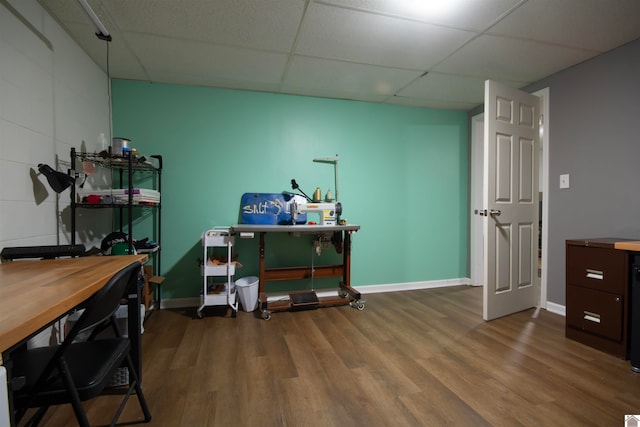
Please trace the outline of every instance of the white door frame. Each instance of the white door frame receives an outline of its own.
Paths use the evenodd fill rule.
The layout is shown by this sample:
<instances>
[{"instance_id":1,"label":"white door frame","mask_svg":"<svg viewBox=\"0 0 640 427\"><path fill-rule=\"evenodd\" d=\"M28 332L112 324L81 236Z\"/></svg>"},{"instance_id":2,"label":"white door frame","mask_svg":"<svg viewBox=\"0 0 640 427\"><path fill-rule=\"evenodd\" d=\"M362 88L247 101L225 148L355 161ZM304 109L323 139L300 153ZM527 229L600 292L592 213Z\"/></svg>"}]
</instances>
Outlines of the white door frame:
<instances>
[{"instance_id":1,"label":"white door frame","mask_svg":"<svg viewBox=\"0 0 640 427\"><path fill-rule=\"evenodd\" d=\"M540 289L540 300L539 307L547 309L548 248L549 212L549 149L551 140L549 131L550 115L550 90L548 87L532 93L541 99L540 108L540 113L542 117L540 125L540 139L542 154L540 160L540 186L543 195L542 206L542 228L541 232L542 236L542 247Z\"/></svg>"},{"instance_id":2,"label":"white door frame","mask_svg":"<svg viewBox=\"0 0 640 427\"><path fill-rule=\"evenodd\" d=\"M472 178L470 184L471 188L470 205L470 243L471 247L470 252L471 257L470 270L470 283L474 286L482 286L484 278L484 234L482 217L477 214L477 210L482 209L483 199L482 201L483 190L484 162L483 158L484 148L484 112L471 117L471 174Z\"/></svg>"},{"instance_id":3,"label":"white door frame","mask_svg":"<svg viewBox=\"0 0 640 427\"><path fill-rule=\"evenodd\" d=\"M475 210L482 209L482 194L484 138L483 128L484 122L484 112L471 117L471 169L470 226L470 281L473 286L483 286L483 268L484 262L482 221L479 215L474 214ZM540 161L540 187L543 193L542 218L542 268L540 280L540 297L539 304L541 308L547 309L548 246L549 190L549 150L550 142L549 125L550 121L549 108L549 87L533 93L541 99L540 111L543 119L541 126L540 142L542 149L542 155Z\"/></svg>"}]
</instances>

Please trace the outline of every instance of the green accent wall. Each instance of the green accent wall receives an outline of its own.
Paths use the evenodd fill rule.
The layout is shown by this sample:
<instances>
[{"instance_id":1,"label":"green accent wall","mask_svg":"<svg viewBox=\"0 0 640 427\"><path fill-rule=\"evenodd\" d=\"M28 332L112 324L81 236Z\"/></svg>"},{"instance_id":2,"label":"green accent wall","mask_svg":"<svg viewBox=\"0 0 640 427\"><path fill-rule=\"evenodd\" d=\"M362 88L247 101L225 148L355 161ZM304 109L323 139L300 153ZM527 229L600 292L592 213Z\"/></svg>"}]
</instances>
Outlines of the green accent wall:
<instances>
[{"instance_id":1,"label":"green accent wall","mask_svg":"<svg viewBox=\"0 0 640 427\"><path fill-rule=\"evenodd\" d=\"M131 145L144 155L161 154L164 160L162 179L162 273L166 278L162 290L163 298L198 297L202 282L197 260L202 257L201 234L211 227L237 224L242 193L278 193L291 190L290 181L294 177L303 191L311 195L318 186L324 195L329 188L335 196L333 165L312 162L313 158L339 156L339 195L343 208L343 218L362 227L352 238L352 286L443 280L467 277L468 245L468 125L466 112L386 105L362 102L211 88L113 80L112 91L114 136L132 139ZM289 238L285 236L268 237L268 246L279 250L267 253L267 266L309 265L314 256L308 238ZM237 271L236 278L258 274L257 238L238 241L236 251L244 267ZM137 217L133 237L139 239L149 236L153 215ZM313 259L314 264L331 263L336 257L334 249L325 249L320 256ZM311 285L302 283L292 285L303 288Z\"/></svg>"}]
</instances>

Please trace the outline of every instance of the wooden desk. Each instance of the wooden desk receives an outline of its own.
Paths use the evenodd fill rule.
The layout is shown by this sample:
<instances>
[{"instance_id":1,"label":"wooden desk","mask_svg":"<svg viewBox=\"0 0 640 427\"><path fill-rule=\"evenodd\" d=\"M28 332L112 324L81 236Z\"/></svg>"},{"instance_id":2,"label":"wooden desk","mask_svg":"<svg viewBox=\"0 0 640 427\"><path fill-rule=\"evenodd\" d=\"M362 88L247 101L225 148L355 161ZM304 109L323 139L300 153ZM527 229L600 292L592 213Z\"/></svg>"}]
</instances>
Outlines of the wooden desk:
<instances>
[{"instance_id":1,"label":"wooden desk","mask_svg":"<svg viewBox=\"0 0 640 427\"><path fill-rule=\"evenodd\" d=\"M284 311L292 308L290 299L268 302L266 292L266 282L270 281L329 277L340 277L338 296L319 297L318 306L328 306L349 304L360 310L364 309L364 301L362 301L360 292L351 287L350 281L351 269L351 234L359 230L361 226L352 224L331 226L309 225L272 225L241 224L232 226L232 231L236 233L259 233L259 303L262 316L265 320L269 319L272 311ZM303 234L322 234L336 232L342 234L343 248L343 264L324 266L281 267L267 268L265 262L265 233L288 233L292 235Z\"/></svg>"},{"instance_id":2,"label":"wooden desk","mask_svg":"<svg viewBox=\"0 0 640 427\"><path fill-rule=\"evenodd\" d=\"M100 256L38 261L14 261L0 264L0 352L2 356L2 363L6 365L8 380L11 381L11 350L18 346L86 300L100 289L116 273L133 262L145 263L148 259L148 255L128 255L124 256ZM140 304L138 289L129 289L128 294L128 335L131 340L131 356L141 382ZM11 424L13 425L13 413L10 409Z\"/></svg>"},{"instance_id":3,"label":"wooden desk","mask_svg":"<svg viewBox=\"0 0 640 427\"><path fill-rule=\"evenodd\" d=\"M145 263L148 259L148 255L128 255L126 256L100 256L38 261L14 261L0 264L0 352L5 352L51 323L87 299L103 286L114 274L134 261Z\"/></svg>"}]
</instances>

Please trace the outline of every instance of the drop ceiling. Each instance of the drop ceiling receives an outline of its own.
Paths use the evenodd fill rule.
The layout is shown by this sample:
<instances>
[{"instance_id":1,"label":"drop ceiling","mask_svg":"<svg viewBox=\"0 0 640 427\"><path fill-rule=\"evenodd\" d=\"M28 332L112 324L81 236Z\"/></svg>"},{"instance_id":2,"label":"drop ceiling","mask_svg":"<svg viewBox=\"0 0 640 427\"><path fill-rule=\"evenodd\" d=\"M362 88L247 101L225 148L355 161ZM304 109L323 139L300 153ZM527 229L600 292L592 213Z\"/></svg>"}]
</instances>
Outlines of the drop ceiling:
<instances>
[{"instance_id":1,"label":"drop ceiling","mask_svg":"<svg viewBox=\"0 0 640 427\"><path fill-rule=\"evenodd\" d=\"M271 92L445 109L469 110L483 103L483 81L491 79L519 88L608 51L640 37L640 1L636 0L89 0L90 5L114 38L109 44L109 72L112 78ZM96 29L76 0L38 0L102 69L107 70L107 44L94 35Z\"/></svg>"}]
</instances>

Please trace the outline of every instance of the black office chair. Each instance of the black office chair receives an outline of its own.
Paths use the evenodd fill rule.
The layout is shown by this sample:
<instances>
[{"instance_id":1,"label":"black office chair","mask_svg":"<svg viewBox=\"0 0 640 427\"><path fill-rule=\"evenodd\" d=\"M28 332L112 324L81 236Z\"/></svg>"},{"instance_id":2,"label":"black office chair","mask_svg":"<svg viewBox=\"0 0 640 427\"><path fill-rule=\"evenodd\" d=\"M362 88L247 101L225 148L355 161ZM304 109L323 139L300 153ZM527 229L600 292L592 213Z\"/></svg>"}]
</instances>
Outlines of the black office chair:
<instances>
[{"instance_id":1,"label":"black office chair","mask_svg":"<svg viewBox=\"0 0 640 427\"><path fill-rule=\"evenodd\" d=\"M129 387L121 404L112 421L111 426L115 425L132 392L136 392L146 423L152 419L130 356L130 340L122 336L115 317L115 313L128 286L134 281L136 286L141 267L139 263L134 262L114 275L103 288L88 300L80 317L59 346L35 348L20 352L12 357L13 362L12 375L14 379L24 378L25 385L14 392L14 404L16 411L16 421L21 421L29 408L39 408L26 425L37 426L50 406L71 403L80 426L90 426L81 402L91 399L103 393L112 380L116 371L122 366L127 366L129 373ZM109 321L116 337L96 339L80 342L74 342L79 333L100 324Z\"/></svg>"}]
</instances>

